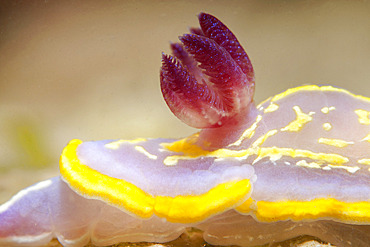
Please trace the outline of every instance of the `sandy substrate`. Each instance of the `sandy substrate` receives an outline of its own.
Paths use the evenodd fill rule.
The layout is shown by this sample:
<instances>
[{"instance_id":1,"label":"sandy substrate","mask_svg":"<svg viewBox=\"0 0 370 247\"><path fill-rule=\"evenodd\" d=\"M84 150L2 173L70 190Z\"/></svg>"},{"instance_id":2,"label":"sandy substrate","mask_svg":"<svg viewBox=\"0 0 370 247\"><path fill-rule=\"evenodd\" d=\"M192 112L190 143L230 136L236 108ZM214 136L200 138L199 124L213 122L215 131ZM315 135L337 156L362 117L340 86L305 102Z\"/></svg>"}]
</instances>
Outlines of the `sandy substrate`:
<instances>
[{"instance_id":1,"label":"sandy substrate","mask_svg":"<svg viewBox=\"0 0 370 247\"><path fill-rule=\"evenodd\" d=\"M152 243L121 243L111 247L191 247L195 246L200 247L212 247L215 245L210 245L203 240L201 236L201 232L191 229L191 230L181 235L177 240L169 242L164 244ZM327 247L331 246L332 247L336 246L324 243L317 239L310 236L302 236L300 237L277 243L263 245L263 247ZM46 247L58 247L63 246L56 240L52 240ZM90 244L85 247L95 247L95 245ZM228 247L238 247L236 246L225 246Z\"/></svg>"}]
</instances>

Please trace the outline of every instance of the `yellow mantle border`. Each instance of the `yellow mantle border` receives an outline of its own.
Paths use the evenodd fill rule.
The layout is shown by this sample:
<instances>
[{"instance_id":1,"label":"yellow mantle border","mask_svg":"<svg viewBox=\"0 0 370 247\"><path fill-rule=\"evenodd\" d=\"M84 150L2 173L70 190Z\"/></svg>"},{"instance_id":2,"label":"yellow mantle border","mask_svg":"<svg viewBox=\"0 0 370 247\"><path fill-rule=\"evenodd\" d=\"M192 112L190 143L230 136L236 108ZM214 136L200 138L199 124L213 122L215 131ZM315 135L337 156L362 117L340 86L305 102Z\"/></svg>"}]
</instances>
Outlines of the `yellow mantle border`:
<instances>
[{"instance_id":1,"label":"yellow mantle border","mask_svg":"<svg viewBox=\"0 0 370 247\"><path fill-rule=\"evenodd\" d=\"M153 196L139 188L133 184L123 180L107 176L81 163L78 158L77 151L78 146L84 143L80 140L72 140L65 148L62 153L60 160L60 171L63 178L75 192L87 198L92 198L101 200L111 205L119 208L132 215L142 218L149 218L154 214L160 217L166 218L169 222L186 223L200 222L213 215L221 213L229 209L237 206L247 199L251 191L251 182L247 179L223 183L216 186L204 194L196 195L180 195L175 197L163 196Z\"/></svg>"}]
</instances>

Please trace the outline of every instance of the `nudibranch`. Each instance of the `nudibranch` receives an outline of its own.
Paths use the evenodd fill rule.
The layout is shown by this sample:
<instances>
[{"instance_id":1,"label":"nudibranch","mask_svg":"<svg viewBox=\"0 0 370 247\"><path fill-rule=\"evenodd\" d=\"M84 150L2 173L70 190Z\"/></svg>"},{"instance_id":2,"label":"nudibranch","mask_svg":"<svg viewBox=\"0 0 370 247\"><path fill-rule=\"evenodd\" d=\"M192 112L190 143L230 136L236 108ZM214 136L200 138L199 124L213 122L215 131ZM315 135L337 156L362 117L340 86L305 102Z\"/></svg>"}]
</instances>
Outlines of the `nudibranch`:
<instances>
[{"instance_id":1,"label":"nudibranch","mask_svg":"<svg viewBox=\"0 0 370 247\"><path fill-rule=\"evenodd\" d=\"M83 246L90 242L97 246L104 246L120 242L166 242L176 239L189 227L200 228L206 241L212 244L250 246L276 242L302 235L311 235L340 246L370 246L370 98L355 95L345 90L328 86L309 85L291 89L270 98L256 106L253 101L255 82L251 61L235 36L224 24L212 15L201 13L199 17L200 28L194 28L180 38L181 43L171 43L172 56L163 54L160 75L161 89L165 100L171 111L186 124L202 130L184 139L151 139L88 141L72 140L63 151L60 160L60 176L43 181L21 191L0 207L0 246L39 246L56 237L64 246Z\"/></svg>"}]
</instances>

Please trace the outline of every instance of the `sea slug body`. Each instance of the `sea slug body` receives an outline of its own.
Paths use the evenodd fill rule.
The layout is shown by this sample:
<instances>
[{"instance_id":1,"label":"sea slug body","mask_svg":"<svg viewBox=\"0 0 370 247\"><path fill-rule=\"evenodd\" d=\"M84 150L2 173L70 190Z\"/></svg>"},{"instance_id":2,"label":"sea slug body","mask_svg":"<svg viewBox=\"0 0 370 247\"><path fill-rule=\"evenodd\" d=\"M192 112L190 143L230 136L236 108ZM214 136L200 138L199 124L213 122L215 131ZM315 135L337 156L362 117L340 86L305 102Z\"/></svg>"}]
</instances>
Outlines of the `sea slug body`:
<instances>
[{"instance_id":1,"label":"sea slug body","mask_svg":"<svg viewBox=\"0 0 370 247\"><path fill-rule=\"evenodd\" d=\"M60 160L60 176L40 182L21 191L0 207L0 246L40 246L56 237L63 246L78 247L91 243L97 246L104 246L122 242L166 242L176 239L190 226L203 230L204 239L211 244L253 246L280 241L302 235L311 235L340 246L369 247L370 236L370 98L353 94L345 90L329 86L308 85L291 89L270 98L256 106L253 100L255 85L254 71L250 59L233 33L218 18L202 12L199 16L200 28L194 28L180 38L181 43L171 43L172 55L163 54L160 75L161 90L166 103L172 112L186 124L202 130L183 139L151 139L88 141L72 140L63 150Z\"/></svg>"}]
</instances>

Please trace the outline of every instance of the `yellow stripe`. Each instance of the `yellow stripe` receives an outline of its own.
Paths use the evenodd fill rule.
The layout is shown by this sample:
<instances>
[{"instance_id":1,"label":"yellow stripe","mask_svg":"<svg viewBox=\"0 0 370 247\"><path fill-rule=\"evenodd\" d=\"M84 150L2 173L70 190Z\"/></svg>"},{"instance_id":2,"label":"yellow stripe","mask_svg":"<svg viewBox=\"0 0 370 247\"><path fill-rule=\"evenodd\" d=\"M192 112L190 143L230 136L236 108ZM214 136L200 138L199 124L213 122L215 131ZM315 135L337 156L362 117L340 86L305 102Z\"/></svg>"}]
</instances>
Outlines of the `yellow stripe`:
<instances>
[{"instance_id":1,"label":"yellow stripe","mask_svg":"<svg viewBox=\"0 0 370 247\"><path fill-rule=\"evenodd\" d=\"M144 147L140 146L136 145L138 146L135 146L135 150L140 153L141 153L150 159L155 160L158 158L157 155L152 154L147 151Z\"/></svg>"},{"instance_id":2,"label":"yellow stripe","mask_svg":"<svg viewBox=\"0 0 370 247\"><path fill-rule=\"evenodd\" d=\"M216 186L204 194L196 195L188 195L172 197L164 196L152 196L131 183L120 179L110 177L99 172L81 163L77 155L77 148L83 142L79 140L72 140L63 151L60 161L60 171L63 178L69 185L74 190L79 194L85 197L98 199L124 210L128 213L143 218L149 218L154 214L161 216L172 222L185 223L199 222L215 214L221 213L243 202L251 191L251 182L247 179L223 183Z\"/></svg>"},{"instance_id":3,"label":"yellow stripe","mask_svg":"<svg viewBox=\"0 0 370 247\"><path fill-rule=\"evenodd\" d=\"M322 113L327 114L331 111L337 109L333 106L329 107L323 107L321 110Z\"/></svg>"},{"instance_id":4,"label":"yellow stripe","mask_svg":"<svg viewBox=\"0 0 370 247\"><path fill-rule=\"evenodd\" d=\"M268 157L273 161L276 161L280 159L284 156L295 158L309 158L318 161L341 165L350 161L347 157L332 153L316 153L308 150L287 148L269 147L259 147L267 138L275 134L277 130L271 130L255 141L251 146L251 148L239 150L233 150L224 148L213 151L205 150L194 144L188 142L186 138L172 143L165 143L161 144L169 151L183 153L182 155L175 155L166 157L164 161L165 165L174 165L180 160L188 160L203 157L225 158L230 157L243 158L247 159L251 155L257 155L257 158L253 161L253 165L263 158Z\"/></svg>"},{"instance_id":5,"label":"yellow stripe","mask_svg":"<svg viewBox=\"0 0 370 247\"><path fill-rule=\"evenodd\" d=\"M297 132L301 130L304 126L305 124L313 120L312 115L314 114L310 112L309 114L303 113L299 106L294 106L293 109L295 111L296 115L296 119L291 122L286 126L283 128L281 128L281 131L286 131Z\"/></svg>"},{"instance_id":6,"label":"yellow stripe","mask_svg":"<svg viewBox=\"0 0 370 247\"><path fill-rule=\"evenodd\" d=\"M370 102L370 98L364 96L358 95L356 95L344 89L337 88L330 86L325 86L309 85L305 85L303 86L298 87L294 88L291 88L281 93L274 96L271 100L272 101L277 101L295 93L303 91L310 91L329 92L337 92L346 94L355 98L366 102Z\"/></svg>"},{"instance_id":7,"label":"yellow stripe","mask_svg":"<svg viewBox=\"0 0 370 247\"><path fill-rule=\"evenodd\" d=\"M261 136L255 141L252 143L251 148L251 149L255 149L262 145L268 138L274 135L278 132L276 129L272 129L274 130L270 130L265 134Z\"/></svg>"},{"instance_id":8,"label":"yellow stripe","mask_svg":"<svg viewBox=\"0 0 370 247\"><path fill-rule=\"evenodd\" d=\"M237 207L235 209L239 212L244 214L250 212L252 207L252 203L254 202L252 198L247 199L244 203Z\"/></svg>"},{"instance_id":9,"label":"yellow stripe","mask_svg":"<svg viewBox=\"0 0 370 247\"><path fill-rule=\"evenodd\" d=\"M218 214L232 208L241 203L245 200L251 190L251 185L248 179L225 183L219 185L202 195L198 196L179 196L175 197L161 196L157 196L156 199L155 212L158 216L166 218L168 221L173 222L188 223L201 221L213 215Z\"/></svg>"},{"instance_id":10,"label":"yellow stripe","mask_svg":"<svg viewBox=\"0 0 370 247\"><path fill-rule=\"evenodd\" d=\"M279 109L279 105L276 104L272 102L270 102L270 104L264 111L264 113L270 113L275 111Z\"/></svg>"},{"instance_id":11,"label":"yellow stripe","mask_svg":"<svg viewBox=\"0 0 370 247\"><path fill-rule=\"evenodd\" d=\"M341 148L350 145L355 143L353 142L346 141L339 139L335 139L323 138L319 138L317 143L324 144Z\"/></svg>"},{"instance_id":12,"label":"yellow stripe","mask_svg":"<svg viewBox=\"0 0 370 247\"><path fill-rule=\"evenodd\" d=\"M260 115L259 114L256 118L255 122L247 129L245 130L238 140L233 143L228 145L229 146L239 146L242 142L243 141L247 138L249 139L253 137L254 134L259 122L262 120L262 116Z\"/></svg>"},{"instance_id":13,"label":"yellow stripe","mask_svg":"<svg viewBox=\"0 0 370 247\"><path fill-rule=\"evenodd\" d=\"M304 160L299 160L301 161L296 162L296 166L306 167L308 168L319 169L321 168L321 164L320 163L312 162L307 162L307 161L303 159Z\"/></svg>"},{"instance_id":14,"label":"yellow stripe","mask_svg":"<svg viewBox=\"0 0 370 247\"><path fill-rule=\"evenodd\" d=\"M152 216L153 212L154 198L131 183L102 174L85 165L81 164L78 158L76 151L79 145L83 142L79 140L72 140L62 152L60 163L60 171L62 176L75 191L86 197L100 199L112 205L125 209L133 214L140 216L142 218L148 218Z\"/></svg>"},{"instance_id":15,"label":"yellow stripe","mask_svg":"<svg viewBox=\"0 0 370 247\"><path fill-rule=\"evenodd\" d=\"M322 125L324 130L329 131L332 127L330 123L325 123Z\"/></svg>"},{"instance_id":16,"label":"yellow stripe","mask_svg":"<svg viewBox=\"0 0 370 247\"><path fill-rule=\"evenodd\" d=\"M258 220L266 222L273 222L290 219L295 221L299 221L311 219L328 218L338 219L339 220L352 223L370 223L370 202L366 201L354 202L345 202L332 198L320 198L309 201L280 201L276 202L260 201L257 202L257 207L255 214Z\"/></svg>"},{"instance_id":17,"label":"yellow stripe","mask_svg":"<svg viewBox=\"0 0 370 247\"><path fill-rule=\"evenodd\" d=\"M333 164L329 164L321 168L324 170L331 170L332 168L337 169L343 169L350 173L354 173L358 171L359 169L360 171L360 167L356 166L348 166Z\"/></svg>"},{"instance_id":18,"label":"yellow stripe","mask_svg":"<svg viewBox=\"0 0 370 247\"><path fill-rule=\"evenodd\" d=\"M286 148L271 147L267 147L265 148L261 148L259 151L257 160L258 159L259 160L265 157L270 157L270 159L275 160L279 160L281 156L286 156L294 158L299 157L304 158L308 158L319 161L324 161L328 163L341 164L346 163L350 160L348 158L337 154L325 153L315 153L311 151L307 150L296 149Z\"/></svg>"},{"instance_id":19,"label":"yellow stripe","mask_svg":"<svg viewBox=\"0 0 370 247\"><path fill-rule=\"evenodd\" d=\"M366 141L370 142L370 134L369 134L360 141Z\"/></svg>"},{"instance_id":20,"label":"yellow stripe","mask_svg":"<svg viewBox=\"0 0 370 247\"><path fill-rule=\"evenodd\" d=\"M358 109L354 111L358 117L359 124L360 123L365 125L369 125L370 124L370 120L369 115L370 117L370 112L362 109Z\"/></svg>"},{"instance_id":21,"label":"yellow stripe","mask_svg":"<svg viewBox=\"0 0 370 247\"><path fill-rule=\"evenodd\" d=\"M144 142L147 140L144 138L136 138L138 139L130 140L123 140L123 139L115 141L105 144L105 147L113 150L117 150L120 146L121 144L128 143L132 144L137 143Z\"/></svg>"},{"instance_id":22,"label":"yellow stripe","mask_svg":"<svg viewBox=\"0 0 370 247\"><path fill-rule=\"evenodd\" d=\"M370 165L370 159L362 159L358 160L358 162L359 164Z\"/></svg>"}]
</instances>

